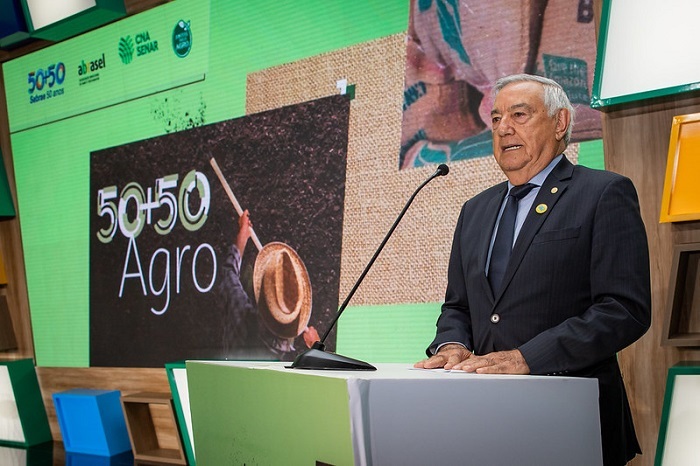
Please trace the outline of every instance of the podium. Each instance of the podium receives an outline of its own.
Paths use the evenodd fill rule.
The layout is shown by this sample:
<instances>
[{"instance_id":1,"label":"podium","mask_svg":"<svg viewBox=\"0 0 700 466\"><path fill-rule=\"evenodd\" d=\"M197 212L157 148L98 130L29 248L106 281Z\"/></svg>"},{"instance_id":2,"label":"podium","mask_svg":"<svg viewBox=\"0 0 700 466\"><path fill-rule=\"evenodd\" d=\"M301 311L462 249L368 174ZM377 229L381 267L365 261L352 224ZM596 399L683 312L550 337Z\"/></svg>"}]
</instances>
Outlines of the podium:
<instances>
[{"instance_id":1,"label":"podium","mask_svg":"<svg viewBox=\"0 0 700 466\"><path fill-rule=\"evenodd\" d=\"M405 364L376 364L377 372L310 371L287 369L284 363L213 361L187 361L186 365L197 465L239 464L422 465L482 464L487 465L528 465L557 464L589 466L602 465L597 379L564 377L466 374L462 372L416 370Z\"/></svg>"}]
</instances>

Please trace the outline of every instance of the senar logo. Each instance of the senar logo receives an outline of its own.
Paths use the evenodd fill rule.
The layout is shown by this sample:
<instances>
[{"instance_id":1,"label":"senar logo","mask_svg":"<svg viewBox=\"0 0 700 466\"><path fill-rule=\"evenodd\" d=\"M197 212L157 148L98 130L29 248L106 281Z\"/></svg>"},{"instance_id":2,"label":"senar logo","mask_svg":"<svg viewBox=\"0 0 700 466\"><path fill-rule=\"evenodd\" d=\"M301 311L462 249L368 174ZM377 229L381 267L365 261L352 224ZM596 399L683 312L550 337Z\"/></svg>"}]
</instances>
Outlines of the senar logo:
<instances>
[{"instance_id":1,"label":"senar logo","mask_svg":"<svg viewBox=\"0 0 700 466\"><path fill-rule=\"evenodd\" d=\"M172 35L172 44L173 50L177 57L182 58L186 57L190 53L192 45L192 36L190 27L190 23L183 20L179 20L174 27Z\"/></svg>"},{"instance_id":2,"label":"senar logo","mask_svg":"<svg viewBox=\"0 0 700 466\"><path fill-rule=\"evenodd\" d=\"M135 50L133 41L130 35L125 37L122 37L119 41L118 49L118 53L122 62L125 64L129 64L133 59Z\"/></svg>"}]
</instances>

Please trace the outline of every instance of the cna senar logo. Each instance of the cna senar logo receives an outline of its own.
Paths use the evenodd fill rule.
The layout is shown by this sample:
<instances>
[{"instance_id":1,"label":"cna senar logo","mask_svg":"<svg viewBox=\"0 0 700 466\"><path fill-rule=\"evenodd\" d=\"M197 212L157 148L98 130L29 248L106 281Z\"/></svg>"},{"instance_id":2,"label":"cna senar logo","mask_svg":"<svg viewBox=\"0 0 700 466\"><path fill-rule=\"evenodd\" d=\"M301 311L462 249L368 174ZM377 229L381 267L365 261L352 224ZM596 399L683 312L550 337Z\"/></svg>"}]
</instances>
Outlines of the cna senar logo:
<instances>
[{"instance_id":1,"label":"cna senar logo","mask_svg":"<svg viewBox=\"0 0 700 466\"><path fill-rule=\"evenodd\" d=\"M49 65L45 68L38 68L28 73L27 81L29 86L28 91L30 98L30 104L32 104L50 99L64 94L63 84L66 77L66 65L62 62L58 62Z\"/></svg>"},{"instance_id":2,"label":"cna senar logo","mask_svg":"<svg viewBox=\"0 0 700 466\"><path fill-rule=\"evenodd\" d=\"M153 53L158 51L158 40L152 40L148 31L144 31L134 35L134 38L130 35L120 38L118 46L118 53L121 60L125 65L131 63L134 58Z\"/></svg>"}]
</instances>

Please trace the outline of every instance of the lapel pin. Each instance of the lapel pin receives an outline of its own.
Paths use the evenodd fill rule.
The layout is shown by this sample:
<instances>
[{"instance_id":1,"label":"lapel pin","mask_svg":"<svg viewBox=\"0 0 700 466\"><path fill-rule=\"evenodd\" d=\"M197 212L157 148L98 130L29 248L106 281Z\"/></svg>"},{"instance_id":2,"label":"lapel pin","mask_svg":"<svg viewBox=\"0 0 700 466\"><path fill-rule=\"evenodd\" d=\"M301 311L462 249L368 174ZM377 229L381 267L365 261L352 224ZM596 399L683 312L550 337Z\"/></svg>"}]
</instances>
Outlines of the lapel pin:
<instances>
[{"instance_id":1,"label":"lapel pin","mask_svg":"<svg viewBox=\"0 0 700 466\"><path fill-rule=\"evenodd\" d=\"M558 192L558 188L556 187L552 187L550 192L553 194L557 193ZM546 210L546 205L545 208Z\"/></svg>"},{"instance_id":2,"label":"lapel pin","mask_svg":"<svg viewBox=\"0 0 700 466\"><path fill-rule=\"evenodd\" d=\"M541 214L545 213L546 212L548 208L546 204L540 204L535 208L536 213Z\"/></svg>"}]
</instances>

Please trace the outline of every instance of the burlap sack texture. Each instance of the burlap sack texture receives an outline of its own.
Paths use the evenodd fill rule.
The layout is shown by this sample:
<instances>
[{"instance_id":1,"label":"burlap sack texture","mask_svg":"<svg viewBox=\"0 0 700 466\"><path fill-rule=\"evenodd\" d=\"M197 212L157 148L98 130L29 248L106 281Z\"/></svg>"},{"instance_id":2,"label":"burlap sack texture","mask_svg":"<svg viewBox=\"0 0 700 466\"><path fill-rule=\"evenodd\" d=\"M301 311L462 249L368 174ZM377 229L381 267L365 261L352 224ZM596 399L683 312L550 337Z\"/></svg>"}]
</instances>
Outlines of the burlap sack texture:
<instances>
[{"instance_id":1,"label":"burlap sack texture","mask_svg":"<svg viewBox=\"0 0 700 466\"><path fill-rule=\"evenodd\" d=\"M435 171L435 167L424 167L399 171L398 160L401 130L404 82L406 34L398 34L249 74L247 79L246 112L250 114L316 99L338 93L336 82L343 79L356 86L356 93L351 105L339 300L345 298L414 190ZM351 305L370 305L429 302L441 302L444 298L448 260L454 229L462 204L482 190L505 179L492 156L452 163L449 176L436 178L420 192L353 298ZM574 144L567 151L567 155L575 164L579 146Z\"/></svg>"}]
</instances>

